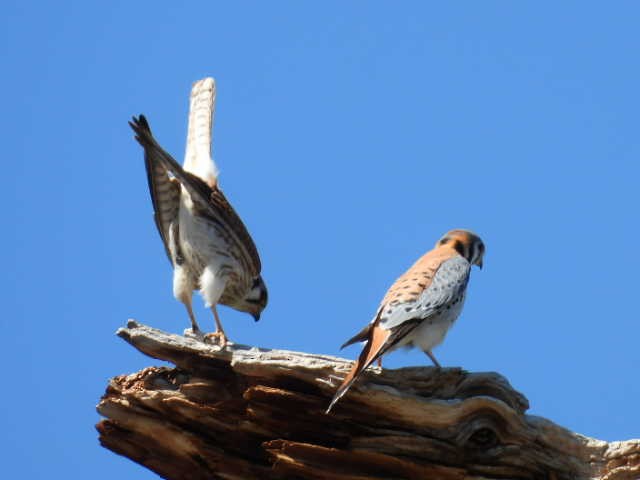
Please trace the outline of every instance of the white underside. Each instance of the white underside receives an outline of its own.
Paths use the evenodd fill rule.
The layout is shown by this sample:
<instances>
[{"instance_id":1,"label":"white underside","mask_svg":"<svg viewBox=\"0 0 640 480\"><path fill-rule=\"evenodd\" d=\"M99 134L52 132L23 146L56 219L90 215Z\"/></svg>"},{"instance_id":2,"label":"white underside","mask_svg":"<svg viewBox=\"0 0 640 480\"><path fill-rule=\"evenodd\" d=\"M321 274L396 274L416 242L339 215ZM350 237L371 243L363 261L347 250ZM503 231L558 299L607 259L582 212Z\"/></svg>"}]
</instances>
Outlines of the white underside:
<instances>
[{"instance_id":1,"label":"white underside","mask_svg":"<svg viewBox=\"0 0 640 480\"><path fill-rule=\"evenodd\" d=\"M199 289L206 306L210 307L217 304L225 288L228 276L226 271L222 268L223 259L216 251L227 251L227 240L219 236L218 232L207 220L200 217L194 217L191 213L191 200L188 194L183 190L179 214L180 243L185 262L182 267L178 266L174 269L174 296L184 303L186 296L190 299L194 289ZM223 258L227 265L233 261L228 258Z\"/></svg>"},{"instance_id":2,"label":"white underside","mask_svg":"<svg viewBox=\"0 0 640 480\"><path fill-rule=\"evenodd\" d=\"M173 272L173 293L175 298L185 304L191 305L192 292L196 287L192 281L192 276L185 267L176 265Z\"/></svg>"},{"instance_id":3,"label":"white underside","mask_svg":"<svg viewBox=\"0 0 640 480\"><path fill-rule=\"evenodd\" d=\"M226 275L216 275L217 269L215 266L208 265L204 270L200 278L200 292L207 308L217 304L225 288L227 279Z\"/></svg>"},{"instance_id":4,"label":"white underside","mask_svg":"<svg viewBox=\"0 0 640 480\"><path fill-rule=\"evenodd\" d=\"M404 339L400 342L397 347L408 346L414 345L415 347L419 348L425 352L430 351L442 342L451 327L460 314L464 303L464 298L449 310L444 310L441 314L425 320Z\"/></svg>"}]
</instances>

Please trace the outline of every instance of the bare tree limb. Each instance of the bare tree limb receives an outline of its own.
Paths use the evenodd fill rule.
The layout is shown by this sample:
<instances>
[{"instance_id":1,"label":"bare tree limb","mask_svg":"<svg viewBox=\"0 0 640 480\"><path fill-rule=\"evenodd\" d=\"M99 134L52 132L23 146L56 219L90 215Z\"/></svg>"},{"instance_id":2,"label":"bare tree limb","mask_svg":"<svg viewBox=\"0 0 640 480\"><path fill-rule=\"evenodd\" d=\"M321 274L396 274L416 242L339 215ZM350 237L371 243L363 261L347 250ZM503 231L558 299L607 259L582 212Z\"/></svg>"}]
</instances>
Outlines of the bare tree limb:
<instances>
[{"instance_id":1,"label":"bare tree limb","mask_svg":"<svg viewBox=\"0 0 640 480\"><path fill-rule=\"evenodd\" d=\"M640 478L640 440L608 443L575 434L545 419L524 414L529 405L525 397L513 389L505 378L495 373L469 373L457 368L414 367L395 370L370 369L328 416L324 411L340 379L348 370L351 362L328 356L233 345L224 350L194 338L172 335L131 321L117 334L146 355L173 363L177 368L149 367L137 373L113 378L97 408L105 418L97 425L102 445L143 465L169 479L319 479L340 480L385 479L576 479L631 480Z\"/></svg>"}]
</instances>

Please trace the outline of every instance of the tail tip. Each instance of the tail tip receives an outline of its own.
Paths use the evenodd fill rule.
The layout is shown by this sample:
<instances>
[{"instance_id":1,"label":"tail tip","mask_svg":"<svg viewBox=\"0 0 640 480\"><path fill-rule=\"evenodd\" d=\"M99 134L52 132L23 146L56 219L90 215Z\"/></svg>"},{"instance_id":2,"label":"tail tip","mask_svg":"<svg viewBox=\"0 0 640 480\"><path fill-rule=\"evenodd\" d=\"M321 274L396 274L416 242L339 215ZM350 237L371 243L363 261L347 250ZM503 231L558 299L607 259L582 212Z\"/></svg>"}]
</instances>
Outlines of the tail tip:
<instances>
[{"instance_id":1,"label":"tail tip","mask_svg":"<svg viewBox=\"0 0 640 480\"><path fill-rule=\"evenodd\" d=\"M329 414L334 406L342 397L346 392L348 388L349 387L345 388L342 387L337 390L327 408L325 411L325 414Z\"/></svg>"}]
</instances>

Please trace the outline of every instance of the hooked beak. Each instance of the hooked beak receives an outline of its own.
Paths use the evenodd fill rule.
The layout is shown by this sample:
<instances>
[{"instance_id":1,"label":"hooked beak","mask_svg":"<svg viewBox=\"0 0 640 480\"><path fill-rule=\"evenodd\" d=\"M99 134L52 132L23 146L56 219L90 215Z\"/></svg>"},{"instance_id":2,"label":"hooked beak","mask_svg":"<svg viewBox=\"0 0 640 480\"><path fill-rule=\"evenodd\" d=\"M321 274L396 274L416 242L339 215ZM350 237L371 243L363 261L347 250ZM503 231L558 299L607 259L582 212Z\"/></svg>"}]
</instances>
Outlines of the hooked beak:
<instances>
[{"instance_id":1,"label":"hooked beak","mask_svg":"<svg viewBox=\"0 0 640 480\"><path fill-rule=\"evenodd\" d=\"M483 262L481 259L477 264L480 269L482 270L483 266Z\"/></svg>"},{"instance_id":2,"label":"hooked beak","mask_svg":"<svg viewBox=\"0 0 640 480\"><path fill-rule=\"evenodd\" d=\"M252 314L253 317L255 322L258 322L260 318L260 313L255 313L257 314Z\"/></svg>"}]
</instances>

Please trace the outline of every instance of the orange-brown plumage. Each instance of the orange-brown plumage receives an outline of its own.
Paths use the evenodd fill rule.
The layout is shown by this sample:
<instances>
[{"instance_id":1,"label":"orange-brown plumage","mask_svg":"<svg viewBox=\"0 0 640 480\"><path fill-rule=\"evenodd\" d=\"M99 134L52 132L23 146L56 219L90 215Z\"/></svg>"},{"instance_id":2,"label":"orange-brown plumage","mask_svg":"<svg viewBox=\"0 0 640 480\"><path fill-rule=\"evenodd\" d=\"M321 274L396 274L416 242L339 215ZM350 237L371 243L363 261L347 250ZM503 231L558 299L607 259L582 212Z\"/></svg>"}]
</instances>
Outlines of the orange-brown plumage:
<instances>
[{"instance_id":1,"label":"orange-brown plumage","mask_svg":"<svg viewBox=\"0 0 640 480\"><path fill-rule=\"evenodd\" d=\"M462 309L471 264L481 266L484 253L484 245L478 236L471 232L459 229L448 232L437 242L435 247L420 258L401 276L394 282L385 295L372 321L341 347L362 341L366 343L358 359L337 390L327 410L328 413L333 406L346 392L364 370L376 360L386 353L402 345L419 346L439 366L430 349L440 343Z\"/></svg>"},{"instance_id":2,"label":"orange-brown plumage","mask_svg":"<svg viewBox=\"0 0 640 480\"><path fill-rule=\"evenodd\" d=\"M332 407L344 394L361 373L378 358L392 331L382 328L374 323L369 329L367 342L358 359L354 364L350 372L346 375L334 396L327 410L327 414Z\"/></svg>"},{"instance_id":3,"label":"orange-brown plumage","mask_svg":"<svg viewBox=\"0 0 640 480\"><path fill-rule=\"evenodd\" d=\"M433 249L425 254L414 263L404 274L400 276L388 290L381 303L382 308L388 304L393 305L399 303L403 303L413 301L429 287L440 265L446 260L458 254L455 250L448 245L443 245Z\"/></svg>"}]
</instances>

